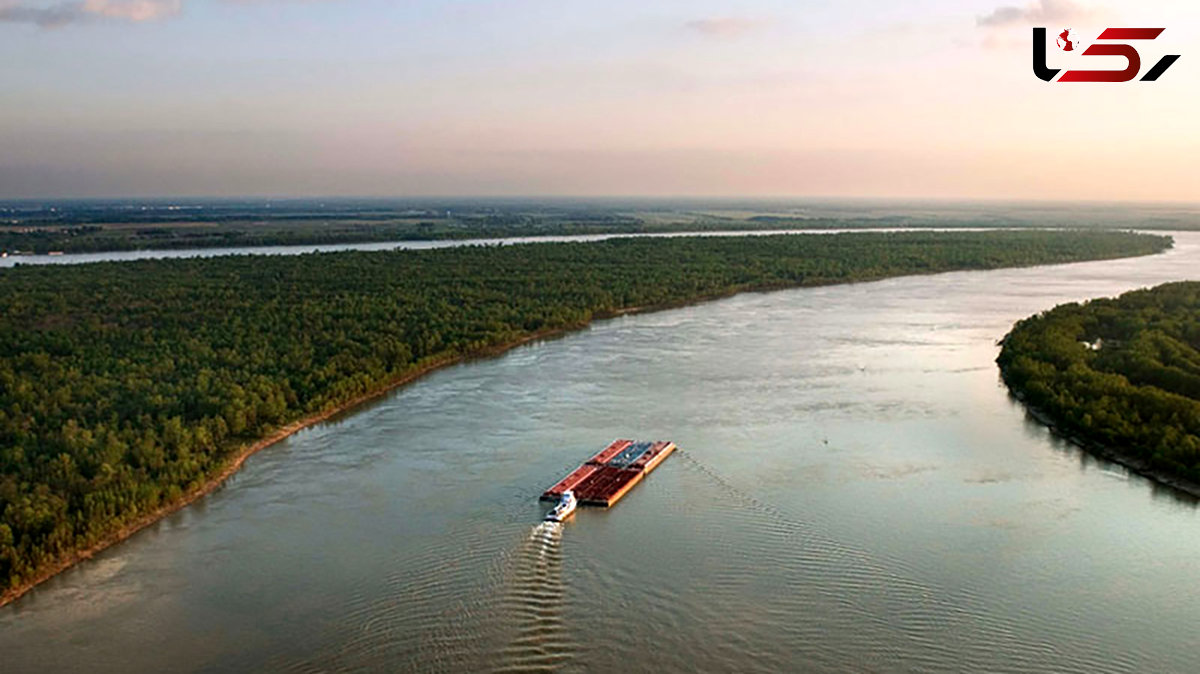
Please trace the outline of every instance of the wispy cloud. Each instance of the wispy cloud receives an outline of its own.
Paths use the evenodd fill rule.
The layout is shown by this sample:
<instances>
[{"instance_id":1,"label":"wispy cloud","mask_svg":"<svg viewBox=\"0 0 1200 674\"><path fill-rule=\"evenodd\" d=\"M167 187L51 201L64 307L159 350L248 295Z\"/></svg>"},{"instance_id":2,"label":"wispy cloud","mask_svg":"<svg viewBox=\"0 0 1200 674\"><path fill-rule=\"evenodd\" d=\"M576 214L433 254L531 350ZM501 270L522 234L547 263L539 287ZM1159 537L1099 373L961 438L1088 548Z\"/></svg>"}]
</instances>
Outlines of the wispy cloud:
<instances>
[{"instance_id":1,"label":"wispy cloud","mask_svg":"<svg viewBox=\"0 0 1200 674\"><path fill-rule=\"evenodd\" d=\"M139 23L175 16L182 10L183 0L77 0L58 2L50 4L29 2L0 2L0 22L33 24L45 28L54 28L71 24L102 20L108 20Z\"/></svg>"},{"instance_id":2,"label":"wispy cloud","mask_svg":"<svg viewBox=\"0 0 1200 674\"><path fill-rule=\"evenodd\" d=\"M706 37L721 39L727 39L740 37L760 29L767 23L762 20L739 17L713 17L688 21L683 25L687 30Z\"/></svg>"},{"instance_id":3,"label":"wispy cloud","mask_svg":"<svg viewBox=\"0 0 1200 674\"><path fill-rule=\"evenodd\" d=\"M1096 10L1086 7L1070 0L1039 0L1035 3L1022 7L1010 5L998 7L988 15L977 18L977 25L985 27L993 27L1076 22L1094 17L1097 13Z\"/></svg>"}]
</instances>

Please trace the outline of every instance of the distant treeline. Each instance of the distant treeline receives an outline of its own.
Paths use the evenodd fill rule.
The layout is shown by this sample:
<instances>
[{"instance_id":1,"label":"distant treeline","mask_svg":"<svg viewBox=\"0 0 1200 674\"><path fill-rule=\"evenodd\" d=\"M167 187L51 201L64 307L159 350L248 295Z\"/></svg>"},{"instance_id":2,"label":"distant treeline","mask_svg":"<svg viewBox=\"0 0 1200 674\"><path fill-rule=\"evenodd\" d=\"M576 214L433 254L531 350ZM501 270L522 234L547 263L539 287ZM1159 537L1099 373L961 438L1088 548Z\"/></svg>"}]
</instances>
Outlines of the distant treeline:
<instances>
[{"instance_id":1,"label":"distant treeline","mask_svg":"<svg viewBox=\"0 0 1200 674\"><path fill-rule=\"evenodd\" d=\"M1009 387L1064 432L1115 456L1159 474L1180 477L1200 485L1200 283L1186 282L1131 292L1114 299L1099 299L1081 304L1067 304L1019 322L1006 338L998 361Z\"/></svg>"},{"instance_id":2,"label":"distant treeline","mask_svg":"<svg viewBox=\"0 0 1200 674\"><path fill-rule=\"evenodd\" d=\"M1067 262L1155 253L1171 246L1169 237L1110 232L988 232L614 239L595 243L550 243L388 252L352 252L282 256L238 256L0 269L0 590L20 588L64 559L198 488L228 465L242 448L280 427L378 391L414 372L541 334L584 326L593 319L632 308L676 304L748 290L862 281L907 274Z\"/></svg>"},{"instance_id":3,"label":"distant treeline","mask_svg":"<svg viewBox=\"0 0 1200 674\"><path fill-rule=\"evenodd\" d=\"M744 218L675 214L675 219L653 220L615 214L457 214L452 217L424 217L398 218L393 213L362 213L340 218L320 218L311 213L282 213L249 220L244 214L215 213L198 220L195 213L133 217L107 211L99 215L66 217L38 224L4 225L0 219L0 251L11 254L88 253L111 251L189 249L226 247L311 246L396 241L484 239L583 235L805 229L815 230L884 228L943 229L989 227L1015 227L1034 228L1041 225L1006 222L934 221L905 217L858 218L814 218L759 216Z\"/></svg>"},{"instance_id":4,"label":"distant treeline","mask_svg":"<svg viewBox=\"0 0 1200 674\"><path fill-rule=\"evenodd\" d=\"M934 223L904 218L856 219L751 217L747 219L705 218L672 222L651 222L633 218L595 218L587 220L550 220L516 215L502 216L457 217L451 220L414 220L399 222L374 222L368 219L318 221L306 218L276 218L263 222L232 220L203 224L189 221L113 227L97 225L34 228L28 227L0 227L0 251L11 253L90 253L110 251L189 249L224 247L307 246L397 241L422 241L613 234L700 233L719 231L744 232L795 229L931 229L979 228L979 223Z\"/></svg>"},{"instance_id":5,"label":"distant treeline","mask_svg":"<svg viewBox=\"0 0 1200 674\"><path fill-rule=\"evenodd\" d=\"M424 220L400 222L373 222L369 220L321 221L299 218L281 218L263 222L235 220L204 224L188 221L173 223L149 223L143 226L106 227L97 225L34 228L30 227L0 228L0 250L11 254L24 253L44 254L54 251L69 253L87 253L108 251L309 245L322 245L398 241L470 239L610 233L641 233L653 231L678 231L672 228L646 226L635 220L619 219L578 222L526 222L521 218L487 217L452 220Z\"/></svg>"}]
</instances>

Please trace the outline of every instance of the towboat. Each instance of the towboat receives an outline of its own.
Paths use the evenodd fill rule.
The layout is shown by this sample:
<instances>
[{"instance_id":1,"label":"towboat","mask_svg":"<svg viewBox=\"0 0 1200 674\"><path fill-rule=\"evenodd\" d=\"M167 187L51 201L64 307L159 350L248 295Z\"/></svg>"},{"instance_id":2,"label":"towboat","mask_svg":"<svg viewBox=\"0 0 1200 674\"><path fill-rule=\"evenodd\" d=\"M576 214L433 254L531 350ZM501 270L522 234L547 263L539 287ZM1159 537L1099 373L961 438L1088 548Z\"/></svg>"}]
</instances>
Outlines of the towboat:
<instances>
[{"instance_id":1,"label":"towboat","mask_svg":"<svg viewBox=\"0 0 1200 674\"><path fill-rule=\"evenodd\" d=\"M573 491L569 490L564 492L555 506L545 517L545 521L556 522L562 522L574 512L578 503Z\"/></svg>"}]
</instances>

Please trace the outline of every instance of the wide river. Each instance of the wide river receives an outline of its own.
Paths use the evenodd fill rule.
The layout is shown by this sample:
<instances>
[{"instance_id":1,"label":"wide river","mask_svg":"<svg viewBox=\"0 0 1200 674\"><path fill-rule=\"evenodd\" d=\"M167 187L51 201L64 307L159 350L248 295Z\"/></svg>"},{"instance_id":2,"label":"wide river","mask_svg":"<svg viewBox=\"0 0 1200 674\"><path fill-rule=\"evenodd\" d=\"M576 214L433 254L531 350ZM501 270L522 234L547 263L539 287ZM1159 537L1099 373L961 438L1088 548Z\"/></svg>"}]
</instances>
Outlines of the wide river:
<instances>
[{"instance_id":1,"label":"wide river","mask_svg":"<svg viewBox=\"0 0 1200 674\"><path fill-rule=\"evenodd\" d=\"M1196 672L1200 667L1195 635L1200 619L1200 519L1195 501L1084 454L1053 438L1007 395L995 369L996 343L1016 320L1056 304L1200 275L1200 234L1181 234L1170 253L1121 261L899 278L872 283L749 294L700 305L600 322L588 330L444 370L265 450L213 495L52 580L0 612L0 670L7 672L375 671L555 668L570 671L783 671ZM583 510L563 527L541 526L537 494L615 437L674 439L682 448L611 511Z\"/></svg>"}]
</instances>

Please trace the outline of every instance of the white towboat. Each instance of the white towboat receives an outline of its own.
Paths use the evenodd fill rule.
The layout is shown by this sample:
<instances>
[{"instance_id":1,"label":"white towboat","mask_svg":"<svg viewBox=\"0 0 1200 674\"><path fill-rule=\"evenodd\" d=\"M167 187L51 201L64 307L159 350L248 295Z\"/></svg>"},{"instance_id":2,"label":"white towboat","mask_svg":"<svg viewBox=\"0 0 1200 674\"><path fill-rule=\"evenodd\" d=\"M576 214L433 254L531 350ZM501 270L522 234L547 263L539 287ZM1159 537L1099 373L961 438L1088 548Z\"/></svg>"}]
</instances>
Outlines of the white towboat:
<instances>
[{"instance_id":1,"label":"white towboat","mask_svg":"<svg viewBox=\"0 0 1200 674\"><path fill-rule=\"evenodd\" d=\"M569 490L564 492L555 507L545 515L545 521L562 522L574 512L578 503L573 491Z\"/></svg>"}]
</instances>

